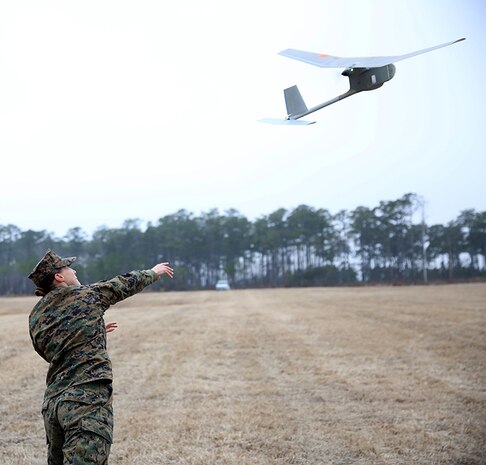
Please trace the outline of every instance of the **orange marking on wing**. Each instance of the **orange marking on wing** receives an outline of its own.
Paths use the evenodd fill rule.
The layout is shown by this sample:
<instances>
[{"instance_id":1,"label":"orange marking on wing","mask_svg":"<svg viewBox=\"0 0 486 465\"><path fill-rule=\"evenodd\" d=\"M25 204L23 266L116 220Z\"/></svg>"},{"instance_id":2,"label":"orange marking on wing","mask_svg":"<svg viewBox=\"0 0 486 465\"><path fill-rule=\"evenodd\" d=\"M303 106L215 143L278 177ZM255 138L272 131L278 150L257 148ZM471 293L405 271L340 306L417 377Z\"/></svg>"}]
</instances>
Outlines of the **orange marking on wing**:
<instances>
[{"instance_id":1,"label":"orange marking on wing","mask_svg":"<svg viewBox=\"0 0 486 465\"><path fill-rule=\"evenodd\" d=\"M320 54L319 56L322 58L326 58L330 56L331 55L325 54Z\"/></svg>"}]
</instances>

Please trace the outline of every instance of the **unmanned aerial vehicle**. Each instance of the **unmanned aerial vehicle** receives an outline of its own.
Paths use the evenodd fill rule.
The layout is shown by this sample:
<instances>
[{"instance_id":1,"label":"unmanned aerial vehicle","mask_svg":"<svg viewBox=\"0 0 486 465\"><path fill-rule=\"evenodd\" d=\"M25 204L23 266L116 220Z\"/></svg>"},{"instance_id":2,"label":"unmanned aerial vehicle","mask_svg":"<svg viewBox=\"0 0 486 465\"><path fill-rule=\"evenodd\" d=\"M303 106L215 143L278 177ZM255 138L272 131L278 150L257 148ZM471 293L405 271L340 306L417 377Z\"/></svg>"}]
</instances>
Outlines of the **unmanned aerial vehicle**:
<instances>
[{"instance_id":1,"label":"unmanned aerial vehicle","mask_svg":"<svg viewBox=\"0 0 486 465\"><path fill-rule=\"evenodd\" d=\"M396 69L393 63L435 50L465 40L464 37L454 41L402 55L394 56L364 57L340 57L291 49L284 50L278 54L322 68L345 68L341 74L349 78L350 90L330 100L308 109L296 85L284 90L284 94L288 116L284 119L265 118L259 121L273 124L296 125L306 125L315 123L315 121L305 121L299 119L307 115L339 101L363 91L375 90L394 77Z\"/></svg>"}]
</instances>

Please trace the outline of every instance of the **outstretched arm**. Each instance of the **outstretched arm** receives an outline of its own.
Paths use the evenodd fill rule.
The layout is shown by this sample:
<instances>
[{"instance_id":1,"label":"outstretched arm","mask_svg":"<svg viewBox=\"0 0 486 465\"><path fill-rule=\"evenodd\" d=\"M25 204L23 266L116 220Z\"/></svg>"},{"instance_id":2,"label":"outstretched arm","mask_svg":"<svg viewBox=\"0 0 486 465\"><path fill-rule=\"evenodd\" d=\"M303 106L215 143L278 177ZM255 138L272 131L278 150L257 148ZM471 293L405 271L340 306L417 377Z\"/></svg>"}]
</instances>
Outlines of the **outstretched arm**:
<instances>
[{"instance_id":1,"label":"outstretched arm","mask_svg":"<svg viewBox=\"0 0 486 465\"><path fill-rule=\"evenodd\" d=\"M152 269L157 275L159 277L160 277L164 274L168 275L171 278L173 278L174 273L173 269L169 266L168 262L164 262L154 266ZM106 331L107 333L112 332L116 329L118 328L118 326L117 322L110 322L105 325Z\"/></svg>"},{"instance_id":2,"label":"outstretched arm","mask_svg":"<svg viewBox=\"0 0 486 465\"><path fill-rule=\"evenodd\" d=\"M164 274L172 278L174 273L173 269L169 265L167 261L156 265L151 270L144 270L134 271L121 275L115 277L106 281L104 280L88 286L98 294L104 310L117 303L141 291L147 286L153 283L157 280Z\"/></svg>"}]
</instances>

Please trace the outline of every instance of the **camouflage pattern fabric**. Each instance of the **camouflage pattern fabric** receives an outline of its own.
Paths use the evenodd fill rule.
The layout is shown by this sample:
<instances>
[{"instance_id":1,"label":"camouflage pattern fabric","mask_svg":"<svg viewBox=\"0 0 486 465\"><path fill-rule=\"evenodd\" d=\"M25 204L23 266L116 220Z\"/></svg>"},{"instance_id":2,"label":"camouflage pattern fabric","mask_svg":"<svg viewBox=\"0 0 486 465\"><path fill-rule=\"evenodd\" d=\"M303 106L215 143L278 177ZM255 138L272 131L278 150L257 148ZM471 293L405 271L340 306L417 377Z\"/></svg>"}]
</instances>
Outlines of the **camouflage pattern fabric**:
<instances>
[{"instance_id":1,"label":"camouflage pattern fabric","mask_svg":"<svg viewBox=\"0 0 486 465\"><path fill-rule=\"evenodd\" d=\"M138 292L158 279L157 274L151 270L135 271L87 286L60 286L52 290L37 303L29 317L29 328L33 346L40 356L50 364L47 375L45 398L57 396L66 389L72 386L103 379L112 380L112 367L106 348L106 333L103 314L110 306Z\"/></svg>"},{"instance_id":2,"label":"camouflage pattern fabric","mask_svg":"<svg viewBox=\"0 0 486 465\"><path fill-rule=\"evenodd\" d=\"M87 286L60 286L53 289L38 302L29 316L29 330L33 346L40 356L49 363L44 400L42 409L49 447L49 465L64 465L107 464L110 447L112 441L113 419L111 403L111 391L112 369L106 346L106 332L103 314L110 306L139 292L159 278L153 270L135 271Z\"/></svg>"},{"instance_id":3,"label":"camouflage pattern fabric","mask_svg":"<svg viewBox=\"0 0 486 465\"><path fill-rule=\"evenodd\" d=\"M56 397L49 399L44 402L42 411L44 419L48 448L48 465L107 465L112 439L113 426L112 395L111 383L101 382L95 382L68 389Z\"/></svg>"}]
</instances>

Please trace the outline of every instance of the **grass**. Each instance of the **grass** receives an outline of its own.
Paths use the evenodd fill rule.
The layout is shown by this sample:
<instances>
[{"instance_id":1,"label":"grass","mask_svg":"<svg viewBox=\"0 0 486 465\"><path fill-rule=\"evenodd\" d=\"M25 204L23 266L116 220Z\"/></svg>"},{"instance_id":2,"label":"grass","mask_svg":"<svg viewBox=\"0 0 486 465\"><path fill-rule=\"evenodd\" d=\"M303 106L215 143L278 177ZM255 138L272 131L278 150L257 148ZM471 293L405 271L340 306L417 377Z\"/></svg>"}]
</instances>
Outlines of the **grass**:
<instances>
[{"instance_id":1,"label":"grass","mask_svg":"<svg viewBox=\"0 0 486 465\"><path fill-rule=\"evenodd\" d=\"M465 465L486 464L486 284L463 284L459 285L417 287L323 288L172 293L143 293L113 307L106 315L108 321L118 321L119 329L107 337L114 370L115 441L110 459L110 465L211 464L265 465L270 464L363 464ZM40 411L47 365L32 349L27 330L27 316L37 298L0 298L0 463L9 465L46 464L43 426Z\"/></svg>"}]
</instances>

